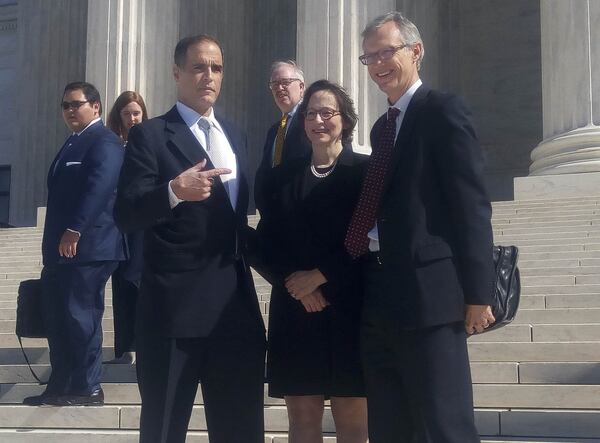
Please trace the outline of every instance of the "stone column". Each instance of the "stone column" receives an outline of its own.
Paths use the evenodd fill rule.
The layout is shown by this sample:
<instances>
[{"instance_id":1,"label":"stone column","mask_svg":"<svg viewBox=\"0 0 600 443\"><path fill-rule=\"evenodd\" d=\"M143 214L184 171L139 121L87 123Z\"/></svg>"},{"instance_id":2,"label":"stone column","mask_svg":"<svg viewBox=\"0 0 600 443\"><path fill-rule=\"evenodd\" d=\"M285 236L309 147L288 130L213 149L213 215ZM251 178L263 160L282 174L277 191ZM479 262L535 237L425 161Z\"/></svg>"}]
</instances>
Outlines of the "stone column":
<instances>
[{"instance_id":1,"label":"stone column","mask_svg":"<svg viewBox=\"0 0 600 443\"><path fill-rule=\"evenodd\" d=\"M86 80L95 85L100 91L105 110L102 117L106 117L117 96L125 90L134 90L142 94L147 105L150 116L155 116L166 112L174 102L176 97L174 83L172 77L172 54L178 39L179 27L179 0L105 0L89 2L87 18L88 31L87 36L87 49Z\"/></svg>"},{"instance_id":2,"label":"stone column","mask_svg":"<svg viewBox=\"0 0 600 443\"><path fill-rule=\"evenodd\" d=\"M531 154L530 175L550 175L600 172L600 86L600 41L597 34L600 24L600 2L587 0L541 0L541 9L543 114L543 139Z\"/></svg>"},{"instance_id":3,"label":"stone column","mask_svg":"<svg viewBox=\"0 0 600 443\"><path fill-rule=\"evenodd\" d=\"M19 0L17 20L18 28L18 53L16 89L18 93L16 108L16 144L18 148L12 169L10 224L19 226L36 224L36 207L46 205L46 179L49 166L65 139L68 132L61 115L60 103L64 87L68 82L83 79L85 75L87 20L87 1L57 0Z\"/></svg>"},{"instance_id":4,"label":"stone column","mask_svg":"<svg viewBox=\"0 0 600 443\"><path fill-rule=\"evenodd\" d=\"M396 9L396 1L392 0L297 0L297 60L304 70L307 84L322 78L326 78L342 85L349 93L353 100L360 119L356 129L353 143L355 151L370 152L369 132L374 122L386 109L386 97L370 79L366 68L357 60L362 51L362 39L360 35L368 21L383 13Z\"/></svg>"}]
</instances>

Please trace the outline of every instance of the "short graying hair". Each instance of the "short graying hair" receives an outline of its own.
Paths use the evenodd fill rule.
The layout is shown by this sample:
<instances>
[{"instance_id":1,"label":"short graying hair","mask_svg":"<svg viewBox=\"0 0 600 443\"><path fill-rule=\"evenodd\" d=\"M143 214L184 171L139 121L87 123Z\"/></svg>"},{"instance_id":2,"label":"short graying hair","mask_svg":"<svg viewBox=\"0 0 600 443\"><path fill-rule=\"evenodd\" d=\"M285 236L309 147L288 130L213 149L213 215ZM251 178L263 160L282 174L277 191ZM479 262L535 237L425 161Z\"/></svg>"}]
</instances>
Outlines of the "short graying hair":
<instances>
[{"instance_id":1,"label":"short graying hair","mask_svg":"<svg viewBox=\"0 0 600 443\"><path fill-rule=\"evenodd\" d=\"M410 44L420 43L422 47L419 59L417 61L417 69L420 70L421 65L425 52L424 45L417 27L400 12L396 11L392 11L377 17L367 24L361 35L362 35L363 39L372 35L375 31L388 22L394 22L399 30L403 43Z\"/></svg>"},{"instance_id":2,"label":"short graying hair","mask_svg":"<svg viewBox=\"0 0 600 443\"><path fill-rule=\"evenodd\" d=\"M286 66L291 67L294 71L297 78L300 79L303 84L304 82L304 74L302 70L295 60L279 60L274 62L271 66L270 73L270 78L271 78L275 70L282 66Z\"/></svg>"}]
</instances>

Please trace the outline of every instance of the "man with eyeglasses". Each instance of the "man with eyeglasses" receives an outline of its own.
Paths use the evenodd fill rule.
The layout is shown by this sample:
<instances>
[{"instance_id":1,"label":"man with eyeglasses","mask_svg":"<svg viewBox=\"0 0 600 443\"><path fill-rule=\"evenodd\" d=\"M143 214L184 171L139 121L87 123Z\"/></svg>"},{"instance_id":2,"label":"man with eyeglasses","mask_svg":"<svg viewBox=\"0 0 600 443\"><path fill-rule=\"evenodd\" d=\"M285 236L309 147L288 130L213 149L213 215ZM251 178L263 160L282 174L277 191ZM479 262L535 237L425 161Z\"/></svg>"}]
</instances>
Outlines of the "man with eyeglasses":
<instances>
[{"instance_id":1,"label":"man with eyeglasses","mask_svg":"<svg viewBox=\"0 0 600 443\"><path fill-rule=\"evenodd\" d=\"M361 348L367 391L370 442L469 443L480 442L474 421L471 380L466 341L467 334L482 331L494 321L490 306L494 289L494 272L492 256L491 206L483 183L483 156L466 108L458 97L430 89L419 80L419 70L424 54L423 42L415 25L396 11L374 19L364 30L362 63L366 65L371 78L387 96L390 109L376 121L371 132L372 153L360 196L344 242L349 253L363 263L365 293L361 334Z\"/></svg>"},{"instance_id":2,"label":"man with eyeglasses","mask_svg":"<svg viewBox=\"0 0 600 443\"><path fill-rule=\"evenodd\" d=\"M83 81L66 85L61 104L64 121L72 133L58 153L51 165L48 175L48 196L42 246L43 265L42 277L43 289L42 300L47 330L52 371L45 391L40 395L23 399L25 405L54 405L58 406L101 405L105 401L100 382L102 367L102 317L104 309L104 289L108 279L117 266L118 261L125 259L123 236L116 227L113 214L117 183L124 155L124 149L118 137L103 125L101 118L102 108L99 91L92 85Z\"/></svg>"},{"instance_id":3,"label":"man with eyeglasses","mask_svg":"<svg viewBox=\"0 0 600 443\"><path fill-rule=\"evenodd\" d=\"M271 67L270 81L268 85L276 105L282 113L280 120L274 123L268 131L263 150L263 156L255 177L255 186L254 193L256 206L260 211L265 193L264 184L265 175L271 168L309 154L311 150L310 144L299 121L296 111L303 97L305 88L303 71L293 60L275 61Z\"/></svg>"}]
</instances>

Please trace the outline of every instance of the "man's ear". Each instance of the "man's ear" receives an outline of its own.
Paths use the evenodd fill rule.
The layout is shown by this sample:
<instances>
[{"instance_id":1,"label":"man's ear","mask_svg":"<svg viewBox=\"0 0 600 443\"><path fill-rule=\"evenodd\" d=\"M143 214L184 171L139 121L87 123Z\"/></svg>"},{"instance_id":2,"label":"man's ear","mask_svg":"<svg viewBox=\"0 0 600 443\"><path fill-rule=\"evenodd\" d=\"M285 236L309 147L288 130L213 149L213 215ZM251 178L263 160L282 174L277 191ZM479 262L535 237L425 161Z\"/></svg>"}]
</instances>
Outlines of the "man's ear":
<instances>
[{"instance_id":1,"label":"man's ear","mask_svg":"<svg viewBox=\"0 0 600 443\"><path fill-rule=\"evenodd\" d=\"M172 70L174 79L177 81L179 81L180 69L178 65L176 64L174 64Z\"/></svg>"},{"instance_id":2,"label":"man's ear","mask_svg":"<svg viewBox=\"0 0 600 443\"><path fill-rule=\"evenodd\" d=\"M412 56L413 60L415 63L421 58L421 54L423 50L423 47L421 43L414 43L411 47Z\"/></svg>"},{"instance_id":3,"label":"man's ear","mask_svg":"<svg viewBox=\"0 0 600 443\"><path fill-rule=\"evenodd\" d=\"M100 110L100 102L92 102L90 104L96 115L99 116Z\"/></svg>"}]
</instances>

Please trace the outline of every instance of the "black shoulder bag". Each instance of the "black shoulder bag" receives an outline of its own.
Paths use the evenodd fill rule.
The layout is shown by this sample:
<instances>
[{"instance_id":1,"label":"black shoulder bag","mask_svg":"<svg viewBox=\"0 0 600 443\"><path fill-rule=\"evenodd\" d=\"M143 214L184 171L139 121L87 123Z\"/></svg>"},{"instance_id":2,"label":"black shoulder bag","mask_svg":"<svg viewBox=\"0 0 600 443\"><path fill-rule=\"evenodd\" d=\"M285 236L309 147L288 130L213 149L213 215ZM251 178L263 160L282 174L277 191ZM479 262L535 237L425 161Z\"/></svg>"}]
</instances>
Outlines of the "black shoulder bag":
<instances>
[{"instance_id":1,"label":"black shoulder bag","mask_svg":"<svg viewBox=\"0 0 600 443\"><path fill-rule=\"evenodd\" d=\"M517 265L519 251L516 246L501 246L493 245L493 258L495 269L495 278L494 299L491 308L495 319L494 323L482 332L488 332L502 327L513 321L516 315L519 306L521 289L520 280L520 274Z\"/></svg>"},{"instance_id":2,"label":"black shoulder bag","mask_svg":"<svg viewBox=\"0 0 600 443\"><path fill-rule=\"evenodd\" d=\"M42 279L34 279L32 280L26 280L21 282L18 290L17 305L16 326L15 331L25 360L34 378L42 385L47 383L40 380L33 370L22 344L22 338L47 338L47 334L43 317L42 302Z\"/></svg>"}]
</instances>

